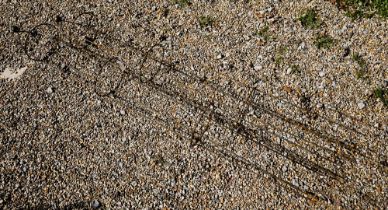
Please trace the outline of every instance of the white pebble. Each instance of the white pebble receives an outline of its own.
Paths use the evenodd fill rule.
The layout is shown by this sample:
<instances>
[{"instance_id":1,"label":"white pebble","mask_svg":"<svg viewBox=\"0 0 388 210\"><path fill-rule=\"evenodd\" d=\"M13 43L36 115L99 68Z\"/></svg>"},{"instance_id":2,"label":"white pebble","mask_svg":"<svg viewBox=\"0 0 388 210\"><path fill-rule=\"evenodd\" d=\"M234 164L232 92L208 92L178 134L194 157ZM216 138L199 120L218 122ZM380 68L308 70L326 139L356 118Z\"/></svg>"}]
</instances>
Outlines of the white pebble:
<instances>
[{"instance_id":1,"label":"white pebble","mask_svg":"<svg viewBox=\"0 0 388 210\"><path fill-rule=\"evenodd\" d=\"M46 92L50 94L54 91L53 90L50 86L49 88L47 88Z\"/></svg>"},{"instance_id":2,"label":"white pebble","mask_svg":"<svg viewBox=\"0 0 388 210\"><path fill-rule=\"evenodd\" d=\"M288 74L290 74L292 72L292 68L288 68L286 72Z\"/></svg>"},{"instance_id":3,"label":"white pebble","mask_svg":"<svg viewBox=\"0 0 388 210\"><path fill-rule=\"evenodd\" d=\"M359 109L363 109L365 106L366 105L362 102L359 102L357 105Z\"/></svg>"},{"instance_id":4,"label":"white pebble","mask_svg":"<svg viewBox=\"0 0 388 210\"><path fill-rule=\"evenodd\" d=\"M261 70L262 68L262 66L260 65L255 65L254 68L254 70L258 71L256 70Z\"/></svg>"},{"instance_id":5,"label":"white pebble","mask_svg":"<svg viewBox=\"0 0 388 210\"><path fill-rule=\"evenodd\" d=\"M101 205L99 201L97 200L93 200L91 204L91 207L94 209L96 209L100 207Z\"/></svg>"},{"instance_id":6,"label":"white pebble","mask_svg":"<svg viewBox=\"0 0 388 210\"><path fill-rule=\"evenodd\" d=\"M298 49L301 50L305 49L305 43L303 42L299 45Z\"/></svg>"}]
</instances>

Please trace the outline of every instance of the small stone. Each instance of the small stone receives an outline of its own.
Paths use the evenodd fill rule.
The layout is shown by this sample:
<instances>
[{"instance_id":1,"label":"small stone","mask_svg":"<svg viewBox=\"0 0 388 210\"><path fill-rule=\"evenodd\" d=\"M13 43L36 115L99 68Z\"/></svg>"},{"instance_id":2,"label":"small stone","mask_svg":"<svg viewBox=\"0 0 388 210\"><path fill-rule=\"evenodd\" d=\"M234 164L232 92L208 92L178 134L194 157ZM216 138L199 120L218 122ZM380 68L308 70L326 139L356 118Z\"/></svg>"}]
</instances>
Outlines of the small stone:
<instances>
[{"instance_id":1,"label":"small stone","mask_svg":"<svg viewBox=\"0 0 388 210\"><path fill-rule=\"evenodd\" d=\"M320 78L321 77L325 76L325 72L324 71L320 71L319 74Z\"/></svg>"},{"instance_id":2,"label":"small stone","mask_svg":"<svg viewBox=\"0 0 388 210\"><path fill-rule=\"evenodd\" d=\"M342 33L346 32L347 28L347 27L346 23L340 30L340 33Z\"/></svg>"},{"instance_id":3,"label":"small stone","mask_svg":"<svg viewBox=\"0 0 388 210\"><path fill-rule=\"evenodd\" d=\"M120 110L120 114L123 115L125 115L125 111L124 110Z\"/></svg>"},{"instance_id":4,"label":"small stone","mask_svg":"<svg viewBox=\"0 0 388 210\"><path fill-rule=\"evenodd\" d=\"M299 187L299 185L296 179L292 179L292 184L295 186Z\"/></svg>"},{"instance_id":5,"label":"small stone","mask_svg":"<svg viewBox=\"0 0 388 210\"><path fill-rule=\"evenodd\" d=\"M292 70L292 68L287 68L286 72L287 74L291 74Z\"/></svg>"},{"instance_id":6,"label":"small stone","mask_svg":"<svg viewBox=\"0 0 388 210\"><path fill-rule=\"evenodd\" d=\"M301 50L305 49L305 43L303 42L299 45L298 49Z\"/></svg>"},{"instance_id":7,"label":"small stone","mask_svg":"<svg viewBox=\"0 0 388 210\"><path fill-rule=\"evenodd\" d=\"M93 200L91 204L91 206L93 209L97 209L101 207L101 205L99 201L97 200Z\"/></svg>"},{"instance_id":8,"label":"small stone","mask_svg":"<svg viewBox=\"0 0 388 210\"><path fill-rule=\"evenodd\" d=\"M284 85L286 86L282 86L284 87L282 88L285 92L290 93L292 92L292 88L290 86Z\"/></svg>"},{"instance_id":9,"label":"small stone","mask_svg":"<svg viewBox=\"0 0 388 210\"><path fill-rule=\"evenodd\" d=\"M365 106L366 105L362 102L359 102L357 105L359 109L363 109Z\"/></svg>"},{"instance_id":10,"label":"small stone","mask_svg":"<svg viewBox=\"0 0 388 210\"><path fill-rule=\"evenodd\" d=\"M254 67L254 71L255 69L257 71L262 69L262 66L260 65L255 65Z\"/></svg>"},{"instance_id":11,"label":"small stone","mask_svg":"<svg viewBox=\"0 0 388 210\"><path fill-rule=\"evenodd\" d=\"M257 17L261 18L265 17L265 12L263 9L261 12L260 10L257 14L256 13Z\"/></svg>"},{"instance_id":12,"label":"small stone","mask_svg":"<svg viewBox=\"0 0 388 210\"><path fill-rule=\"evenodd\" d=\"M255 87L259 87L264 85L264 82L261 80L259 80L255 82Z\"/></svg>"},{"instance_id":13,"label":"small stone","mask_svg":"<svg viewBox=\"0 0 388 210\"><path fill-rule=\"evenodd\" d=\"M324 82L320 82L322 83L318 84L318 88L320 89L324 89L325 87L326 86Z\"/></svg>"},{"instance_id":14,"label":"small stone","mask_svg":"<svg viewBox=\"0 0 388 210\"><path fill-rule=\"evenodd\" d=\"M282 102L278 102L277 105L277 107L281 108L282 106L283 108L283 103Z\"/></svg>"},{"instance_id":15,"label":"small stone","mask_svg":"<svg viewBox=\"0 0 388 210\"><path fill-rule=\"evenodd\" d=\"M53 93L53 89L50 87L48 88L47 88L46 92L49 94Z\"/></svg>"}]
</instances>

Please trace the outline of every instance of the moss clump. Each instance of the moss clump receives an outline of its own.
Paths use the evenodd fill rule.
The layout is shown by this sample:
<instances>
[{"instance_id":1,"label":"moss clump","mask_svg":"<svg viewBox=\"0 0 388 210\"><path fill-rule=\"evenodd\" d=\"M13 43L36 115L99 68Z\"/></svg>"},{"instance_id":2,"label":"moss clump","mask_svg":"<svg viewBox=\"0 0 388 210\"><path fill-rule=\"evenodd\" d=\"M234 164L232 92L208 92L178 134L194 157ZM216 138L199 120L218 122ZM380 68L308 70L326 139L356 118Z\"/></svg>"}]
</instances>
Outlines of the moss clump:
<instances>
[{"instance_id":1,"label":"moss clump","mask_svg":"<svg viewBox=\"0 0 388 210\"><path fill-rule=\"evenodd\" d=\"M313 29L318 28L321 24L321 23L315 10L311 9L308 9L304 14L299 17L299 20L304 28L307 29Z\"/></svg>"},{"instance_id":2,"label":"moss clump","mask_svg":"<svg viewBox=\"0 0 388 210\"><path fill-rule=\"evenodd\" d=\"M377 14L387 19L388 15L388 1L386 0L340 0L341 4L345 6L346 10L348 10L347 15L348 16L352 18L354 20L364 18L364 17L369 18L373 16L375 14Z\"/></svg>"},{"instance_id":3,"label":"moss clump","mask_svg":"<svg viewBox=\"0 0 388 210\"><path fill-rule=\"evenodd\" d=\"M174 4L177 4L181 7L190 6L192 4L190 0L172 0L173 5Z\"/></svg>"},{"instance_id":4,"label":"moss clump","mask_svg":"<svg viewBox=\"0 0 388 210\"><path fill-rule=\"evenodd\" d=\"M257 35L263 38L266 42L272 39L274 39L271 35L269 31L269 27L268 26L264 26L264 27L260 29L260 30L256 32L256 36Z\"/></svg>"},{"instance_id":5,"label":"moss clump","mask_svg":"<svg viewBox=\"0 0 388 210\"><path fill-rule=\"evenodd\" d=\"M318 49L323 49L321 48L329 49L333 46L334 42L334 40L331 36L327 35L321 35L316 38L315 44Z\"/></svg>"},{"instance_id":6,"label":"moss clump","mask_svg":"<svg viewBox=\"0 0 388 210\"><path fill-rule=\"evenodd\" d=\"M388 106L388 93L387 89L381 88L376 88L374 91L374 96L379 99L383 102L384 106Z\"/></svg>"},{"instance_id":7,"label":"moss clump","mask_svg":"<svg viewBox=\"0 0 388 210\"><path fill-rule=\"evenodd\" d=\"M213 17L209 16L200 16L198 20L199 22L200 27L202 28L209 27L213 26L213 25L215 21L215 19Z\"/></svg>"},{"instance_id":8,"label":"moss clump","mask_svg":"<svg viewBox=\"0 0 388 210\"><path fill-rule=\"evenodd\" d=\"M366 77L367 69L367 64L365 60L363 59L361 55L357 53L353 53L352 58L352 60L356 62L359 66L360 68L357 70L356 75L357 79L362 79Z\"/></svg>"}]
</instances>

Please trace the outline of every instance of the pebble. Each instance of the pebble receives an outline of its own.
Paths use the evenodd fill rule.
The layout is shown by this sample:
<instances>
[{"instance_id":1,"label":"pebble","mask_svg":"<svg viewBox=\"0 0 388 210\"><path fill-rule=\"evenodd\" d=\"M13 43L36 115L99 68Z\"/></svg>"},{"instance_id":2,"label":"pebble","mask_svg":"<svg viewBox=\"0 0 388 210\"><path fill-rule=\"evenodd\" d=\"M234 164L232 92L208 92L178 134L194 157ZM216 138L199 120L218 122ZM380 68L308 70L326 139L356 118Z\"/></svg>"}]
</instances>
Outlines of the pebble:
<instances>
[{"instance_id":1,"label":"pebble","mask_svg":"<svg viewBox=\"0 0 388 210\"><path fill-rule=\"evenodd\" d=\"M49 94L53 93L53 89L50 87L48 88L47 88L46 92Z\"/></svg>"},{"instance_id":2,"label":"pebble","mask_svg":"<svg viewBox=\"0 0 388 210\"><path fill-rule=\"evenodd\" d=\"M357 105L359 109L363 109L365 106L366 105L362 102L359 102Z\"/></svg>"},{"instance_id":3,"label":"pebble","mask_svg":"<svg viewBox=\"0 0 388 210\"><path fill-rule=\"evenodd\" d=\"M254 70L258 71L256 70L261 70L262 68L262 66L260 65L255 65L254 68Z\"/></svg>"},{"instance_id":4,"label":"pebble","mask_svg":"<svg viewBox=\"0 0 388 210\"><path fill-rule=\"evenodd\" d=\"M325 76L325 72L324 71L320 71L319 74L320 78L321 77Z\"/></svg>"},{"instance_id":5,"label":"pebble","mask_svg":"<svg viewBox=\"0 0 388 210\"><path fill-rule=\"evenodd\" d=\"M97 209L101 207L101 205L99 201L97 200L93 200L91 204L91 206L93 209Z\"/></svg>"},{"instance_id":6,"label":"pebble","mask_svg":"<svg viewBox=\"0 0 388 210\"><path fill-rule=\"evenodd\" d=\"M298 49L301 50L305 49L305 42L303 42L299 45Z\"/></svg>"},{"instance_id":7,"label":"pebble","mask_svg":"<svg viewBox=\"0 0 388 210\"><path fill-rule=\"evenodd\" d=\"M291 74L292 70L292 68L287 68L286 72L287 74Z\"/></svg>"},{"instance_id":8,"label":"pebble","mask_svg":"<svg viewBox=\"0 0 388 210\"><path fill-rule=\"evenodd\" d=\"M292 179L292 184L297 187L299 187L299 185L296 179Z\"/></svg>"},{"instance_id":9,"label":"pebble","mask_svg":"<svg viewBox=\"0 0 388 210\"><path fill-rule=\"evenodd\" d=\"M283 103L281 102L279 102L275 105L278 105L276 106L280 108L283 107Z\"/></svg>"}]
</instances>

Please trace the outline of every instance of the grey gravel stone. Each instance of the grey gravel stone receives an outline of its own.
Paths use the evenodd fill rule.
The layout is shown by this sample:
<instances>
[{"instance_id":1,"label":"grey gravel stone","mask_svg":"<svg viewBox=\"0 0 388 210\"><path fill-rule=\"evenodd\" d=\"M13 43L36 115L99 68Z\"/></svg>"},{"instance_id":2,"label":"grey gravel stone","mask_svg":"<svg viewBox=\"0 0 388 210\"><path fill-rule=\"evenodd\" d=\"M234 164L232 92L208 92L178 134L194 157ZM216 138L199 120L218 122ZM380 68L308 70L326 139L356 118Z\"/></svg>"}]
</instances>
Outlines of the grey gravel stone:
<instances>
[{"instance_id":1,"label":"grey gravel stone","mask_svg":"<svg viewBox=\"0 0 388 210\"><path fill-rule=\"evenodd\" d=\"M359 109L361 109L365 108L365 103L363 102L358 102L357 105Z\"/></svg>"},{"instance_id":2,"label":"grey gravel stone","mask_svg":"<svg viewBox=\"0 0 388 210\"><path fill-rule=\"evenodd\" d=\"M99 209L101 206L100 202L97 200L93 200L91 203L91 207L94 209Z\"/></svg>"},{"instance_id":3,"label":"grey gravel stone","mask_svg":"<svg viewBox=\"0 0 388 210\"><path fill-rule=\"evenodd\" d=\"M53 89L50 87L46 89L46 92L49 94L53 93Z\"/></svg>"}]
</instances>

